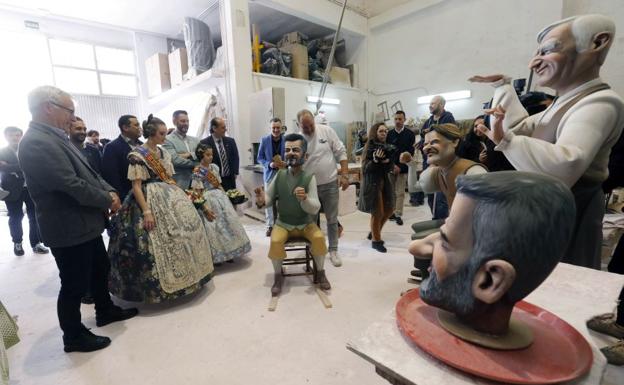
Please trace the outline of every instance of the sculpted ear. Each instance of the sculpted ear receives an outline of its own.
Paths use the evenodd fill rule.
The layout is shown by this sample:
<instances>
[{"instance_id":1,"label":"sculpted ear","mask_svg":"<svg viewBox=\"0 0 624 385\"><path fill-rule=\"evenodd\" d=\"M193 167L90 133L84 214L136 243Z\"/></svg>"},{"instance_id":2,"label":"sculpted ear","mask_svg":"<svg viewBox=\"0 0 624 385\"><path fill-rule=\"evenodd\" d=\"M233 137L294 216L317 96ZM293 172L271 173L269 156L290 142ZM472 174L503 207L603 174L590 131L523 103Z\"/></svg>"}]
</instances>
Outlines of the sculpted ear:
<instances>
[{"instance_id":1,"label":"sculpted ear","mask_svg":"<svg viewBox=\"0 0 624 385\"><path fill-rule=\"evenodd\" d=\"M499 259L495 259L487 262L480 267L475 275L472 286L473 295L478 299L487 304L492 304L500 300L510 288L514 282L516 277L516 272L514 267L509 262Z\"/></svg>"},{"instance_id":2,"label":"sculpted ear","mask_svg":"<svg viewBox=\"0 0 624 385\"><path fill-rule=\"evenodd\" d=\"M596 34L593 39L592 49L597 50L602 50L608 47L610 42L611 42L612 38L611 34L607 32L603 32Z\"/></svg>"}]
</instances>

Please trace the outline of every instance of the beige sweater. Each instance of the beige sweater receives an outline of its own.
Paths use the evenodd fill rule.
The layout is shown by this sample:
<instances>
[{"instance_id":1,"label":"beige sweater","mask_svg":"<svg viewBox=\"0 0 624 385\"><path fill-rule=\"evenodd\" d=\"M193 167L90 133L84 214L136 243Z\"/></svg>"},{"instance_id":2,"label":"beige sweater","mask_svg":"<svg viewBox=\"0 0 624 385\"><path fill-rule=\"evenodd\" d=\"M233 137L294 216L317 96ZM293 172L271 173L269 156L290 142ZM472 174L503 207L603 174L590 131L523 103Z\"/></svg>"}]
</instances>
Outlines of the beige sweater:
<instances>
[{"instance_id":1,"label":"beige sweater","mask_svg":"<svg viewBox=\"0 0 624 385\"><path fill-rule=\"evenodd\" d=\"M599 78L588 82L561 96L545 112L530 116L522 106L512 86L508 84L496 87L492 105L502 105L507 112L502 125L506 131L504 138L495 149L503 152L511 164L518 170L547 174L558 178L571 187L582 177L587 180L599 183L608 177L608 161L611 148L618 139L624 125L624 101L611 89L599 91L583 98L564 114L556 129L549 132L536 133L535 129L540 119L547 123L559 107L568 100L589 87L602 83Z\"/></svg>"}]
</instances>

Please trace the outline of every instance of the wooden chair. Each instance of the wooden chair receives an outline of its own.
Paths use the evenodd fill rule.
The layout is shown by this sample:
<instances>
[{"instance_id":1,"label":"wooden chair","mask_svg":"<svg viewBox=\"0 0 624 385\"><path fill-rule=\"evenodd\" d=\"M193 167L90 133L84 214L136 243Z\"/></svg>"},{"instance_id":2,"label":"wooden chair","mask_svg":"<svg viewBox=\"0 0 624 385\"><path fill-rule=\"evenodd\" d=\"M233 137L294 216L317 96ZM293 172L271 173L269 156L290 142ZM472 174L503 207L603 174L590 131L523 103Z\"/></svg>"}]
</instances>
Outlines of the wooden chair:
<instances>
[{"instance_id":1,"label":"wooden chair","mask_svg":"<svg viewBox=\"0 0 624 385\"><path fill-rule=\"evenodd\" d=\"M311 253L311 244L306 238L291 238L285 244L285 248L287 256L282 263L282 276L291 276L312 275L314 284L316 284L316 277L317 267ZM290 265L304 265L305 267L303 272L287 272L286 266ZM304 256L300 256L288 257L288 253L299 252L304 250Z\"/></svg>"}]
</instances>

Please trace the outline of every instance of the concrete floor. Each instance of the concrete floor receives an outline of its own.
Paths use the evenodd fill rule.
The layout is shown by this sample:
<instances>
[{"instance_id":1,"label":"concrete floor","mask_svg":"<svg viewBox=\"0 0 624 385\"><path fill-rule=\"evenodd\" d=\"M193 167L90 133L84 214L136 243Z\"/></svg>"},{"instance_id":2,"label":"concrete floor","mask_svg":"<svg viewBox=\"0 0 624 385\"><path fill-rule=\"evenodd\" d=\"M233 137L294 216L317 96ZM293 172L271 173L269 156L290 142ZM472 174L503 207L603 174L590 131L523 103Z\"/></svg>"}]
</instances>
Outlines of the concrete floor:
<instances>
[{"instance_id":1,"label":"concrete floor","mask_svg":"<svg viewBox=\"0 0 624 385\"><path fill-rule=\"evenodd\" d=\"M55 309L59 283L56 266L51 255L35 255L28 247L24 257L14 257L5 216L0 223L0 298L10 312L19 316L21 342L9 350L11 385L50 384L250 384L385 384L375 373L372 366L345 348L347 338L358 335L381 314L391 310L401 291L407 288L406 278L412 262L405 248L411 228L390 223L385 230L389 253L377 253L365 238L368 231L368 216L358 212L340 219L346 229L339 246L344 265L337 269L327 261L327 275L333 287L330 297L334 308L325 309L305 277L288 277L276 312L267 312L272 281L272 268L267 256L268 243L263 225L243 216L243 221L253 244L252 252L244 260L218 267L211 283L196 295L170 303L150 306L139 305L141 314L133 319L96 329L93 306L82 305L83 322L97 334L109 336L112 340L111 346L99 352L65 354L63 350ZM425 208L407 208L405 218L407 223L428 217Z\"/></svg>"},{"instance_id":2,"label":"concrete floor","mask_svg":"<svg viewBox=\"0 0 624 385\"><path fill-rule=\"evenodd\" d=\"M375 374L373 366L346 349L345 342L358 335L371 323L393 309L401 291L411 286L405 282L411 266L411 259L406 250L410 233L409 223L429 218L428 208L407 208L404 217L406 224L402 228L391 221L383 231L389 253L377 253L365 238L368 231L368 216L359 212L340 218L346 230L340 241L340 251L344 264L337 269L327 261L327 275L333 287L330 297L334 307L325 310L306 277L288 277L276 312L267 312L272 281L272 267L266 256L268 244L263 225L248 218L243 221L253 244L253 250L244 260L218 267L211 283L197 294L171 303L150 306L140 305L140 316L127 321L96 328L92 306L82 305L83 322L97 334L111 336L112 346L94 353L64 353L55 309L59 283L56 266L51 255L34 255L28 247L24 257L14 257L5 216L0 222L0 298L10 312L19 316L21 342L9 350L11 385L52 384L56 385L145 384L155 385L166 384L272 384L335 384L384 385L388 383ZM615 384L622 371L612 373Z\"/></svg>"}]
</instances>

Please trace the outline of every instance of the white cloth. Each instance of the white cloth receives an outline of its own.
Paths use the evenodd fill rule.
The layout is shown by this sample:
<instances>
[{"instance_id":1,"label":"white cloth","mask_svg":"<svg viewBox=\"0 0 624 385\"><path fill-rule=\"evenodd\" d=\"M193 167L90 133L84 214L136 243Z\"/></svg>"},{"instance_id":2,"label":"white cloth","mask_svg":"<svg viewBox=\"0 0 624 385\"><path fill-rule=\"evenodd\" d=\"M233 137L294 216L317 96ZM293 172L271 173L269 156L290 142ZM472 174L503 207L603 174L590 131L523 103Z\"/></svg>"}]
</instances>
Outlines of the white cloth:
<instances>
[{"instance_id":1,"label":"white cloth","mask_svg":"<svg viewBox=\"0 0 624 385\"><path fill-rule=\"evenodd\" d=\"M314 133L311 137L304 134L308 146L307 151L308 157L303 166L303 168L307 173L315 176L318 185L326 184L335 181L337 177L337 168L336 163L347 159L347 156L345 147L338 137L336 133L331 127L320 124L316 124Z\"/></svg>"},{"instance_id":2,"label":"white cloth","mask_svg":"<svg viewBox=\"0 0 624 385\"><path fill-rule=\"evenodd\" d=\"M522 106L512 86L508 84L497 87L494 94L492 106L501 105L507 111L502 125L506 131L505 137L495 149L502 152L512 165L519 171L530 171L550 175L564 181L570 188L581 178L600 183L608 177L607 165L611 148L617 140L624 126L624 102L617 93L610 89L599 91L583 98L565 113L554 132L534 132L539 122L548 122L559 107L576 95L590 87L602 83L602 79L596 78L559 97L545 112L530 116ZM492 117L492 128L496 118Z\"/></svg>"}]
</instances>

